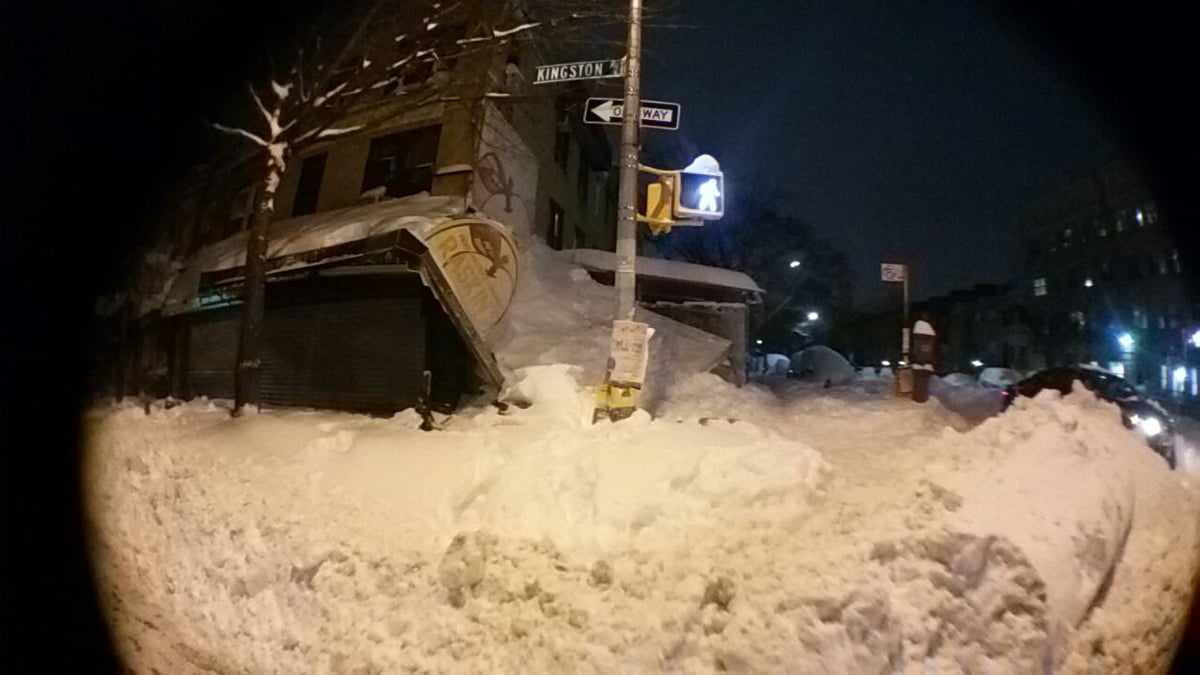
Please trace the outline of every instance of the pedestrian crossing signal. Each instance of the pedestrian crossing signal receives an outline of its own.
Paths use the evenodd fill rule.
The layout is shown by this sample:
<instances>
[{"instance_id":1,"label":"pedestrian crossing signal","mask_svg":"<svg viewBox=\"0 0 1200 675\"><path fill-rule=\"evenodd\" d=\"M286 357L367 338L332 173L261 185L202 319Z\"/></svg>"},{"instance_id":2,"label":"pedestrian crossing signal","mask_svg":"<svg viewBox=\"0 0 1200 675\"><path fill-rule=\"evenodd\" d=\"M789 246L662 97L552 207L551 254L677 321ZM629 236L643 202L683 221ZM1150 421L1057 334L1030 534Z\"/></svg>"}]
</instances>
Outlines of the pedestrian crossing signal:
<instances>
[{"instance_id":1,"label":"pedestrian crossing signal","mask_svg":"<svg viewBox=\"0 0 1200 675\"><path fill-rule=\"evenodd\" d=\"M675 193L675 205L674 212L677 217L690 217L702 219L720 219L724 214L724 196L723 175L719 173L695 172L684 171L679 173Z\"/></svg>"}]
</instances>

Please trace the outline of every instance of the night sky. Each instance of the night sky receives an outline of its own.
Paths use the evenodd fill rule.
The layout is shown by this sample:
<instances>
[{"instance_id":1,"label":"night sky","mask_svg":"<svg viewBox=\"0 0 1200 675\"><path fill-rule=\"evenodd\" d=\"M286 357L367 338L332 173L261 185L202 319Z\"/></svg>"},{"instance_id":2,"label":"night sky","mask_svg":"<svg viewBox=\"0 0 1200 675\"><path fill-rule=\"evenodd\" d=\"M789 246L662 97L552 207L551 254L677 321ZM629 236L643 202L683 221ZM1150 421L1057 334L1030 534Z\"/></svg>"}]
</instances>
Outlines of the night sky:
<instances>
[{"instance_id":1,"label":"night sky","mask_svg":"<svg viewBox=\"0 0 1200 675\"><path fill-rule=\"evenodd\" d=\"M787 208L849 254L856 298L868 305L892 289L879 281L879 262L909 262L913 268L915 297L1011 278L1019 271L1016 213L1023 202L1118 155L1125 141L1107 120L1103 102L1089 101L1079 78L1073 78L1053 53L984 6L966 2L905 3L828 0L797 2L777 0L740 3L684 1L662 23L685 25L647 30L643 97L682 103L681 141L690 152L709 152L721 160L731 190L779 187L791 197Z\"/></svg>"},{"instance_id":2,"label":"night sky","mask_svg":"<svg viewBox=\"0 0 1200 675\"><path fill-rule=\"evenodd\" d=\"M1173 222L1188 269L1200 269L1197 156L1195 25L1184 3L1137 2L1119 12L1093 3L988 3L985 9L966 2L897 3L674 0L670 21L696 28L650 28L646 34L645 98L679 101L684 107L679 142L722 159L730 189L784 187L793 196L789 208L850 254L859 298L881 297L875 266L883 259L904 255L914 264L918 294L1009 278L1017 269L1010 228L1023 201L1114 156L1127 145L1150 164L1166 222ZM7 310L0 338L4 499L3 628L3 662L12 672L107 672L104 632L92 600L79 519L77 469L80 400L95 293L114 284L119 264L162 192L205 148L201 113L239 81L263 36L284 30L311 1L175 0L113 3L60 0L53 2L0 3L2 179L0 183L0 258ZM998 7L1038 7L1000 17Z\"/></svg>"}]
</instances>

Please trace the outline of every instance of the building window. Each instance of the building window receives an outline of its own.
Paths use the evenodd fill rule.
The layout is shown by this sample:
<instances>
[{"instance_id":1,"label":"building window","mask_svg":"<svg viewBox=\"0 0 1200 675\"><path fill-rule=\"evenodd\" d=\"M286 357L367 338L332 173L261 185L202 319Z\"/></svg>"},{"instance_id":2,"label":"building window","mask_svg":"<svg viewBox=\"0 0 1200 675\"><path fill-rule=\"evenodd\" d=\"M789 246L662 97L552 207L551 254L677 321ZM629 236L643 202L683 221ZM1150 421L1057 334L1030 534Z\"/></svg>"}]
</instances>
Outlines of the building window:
<instances>
[{"instance_id":1,"label":"building window","mask_svg":"<svg viewBox=\"0 0 1200 675\"><path fill-rule=\"evenodd\" d=\"M297 216L314 213L317 209L319 192L328 153L322 153L304 159L302 163L298 181L296 195L293 203L292 216Z\"/></svg>"},{"instance_id":2,"label":"building window","mask_svg":"<svg viewBox=\"0 0 1200 675\"><path fill-rule=\"evenodd\" d=\"M439 125L387 135L373 139L370 145L362 186L363 192L384 186L386 196L400 197L430 190L432 186L433 172L441 130Z\"/></svg>"},{"instance_id":3,"label":"building window","mask_svg":"<svg viewBox=\"0 0 1200 675\"><path fill-rule=\"evenodd\" d=\"M1043 276L1042 278L1038 278L1033 281L1033 292L1035 296L1047 296L1047 287L1046 280Z\"/></svg>"},{"instance_id":4,"label":"building window","mask_svg":"<svg viewBox=\"0 0 1200 675\"><path fill-rule=\"evenodd\" d=\"M1070 313L1070 322L1081 329L1086 327L1086 314L1082 311L1074 311Z\"/></svg>"},{"instance_id":5,"label":"building window","mask_svg":"<svg viewBox=\"0 0 1200 675\"><path fill-rule=\"evenodd\" d=\"M1135 308L1133 311L1133 321L1136 326L1142 329L1146 329L1148 326L1148 318L1146 312L1140 308Z\"/></svg>"},{"instance_id":6,"label":"building window","mask_svg":"<svg viewBox=\"0 0 1200 675\"><path fill-rule=\"evenodd\" d=\"M568 118L565 113L561 113L556 127L554 147L554 161L565 172L568 164L570 141L569 126Z\"/></svg>"},{"instance_id":7,"label":"building window","mask_svg":"<svg viewBox=\"0 0 1200 675\"><path fill-rule=\"evenodd\" d=\"M579 203L581 210L585 209L587 199L590 174L590 168L581 151L579 158L577 177L577 192Z\"/></svg>"},{"instance_id":8,"label":"building window","mask_svg":"<svg viewBox=\"0 0 1200 675\"><path fill-rule=\"evenodd\" d=\"M1141 266L1139 256L1131 256L1126 260L1127 274L1128 280L1133 281L1139 280L1141 277Z\"/></svg>"},{"instance_id":9,"label":"building window","mask_svg":"<svg viewBox=\"0 0 1200 675\"><path fill-rule=\"evenodd\" d=\"M563 247L563 236L565 228L565 217L563 209L551 198L549 204L550 220L546 240L548 245L555 250L561 250Z\"/></svg>"}]
</instances>

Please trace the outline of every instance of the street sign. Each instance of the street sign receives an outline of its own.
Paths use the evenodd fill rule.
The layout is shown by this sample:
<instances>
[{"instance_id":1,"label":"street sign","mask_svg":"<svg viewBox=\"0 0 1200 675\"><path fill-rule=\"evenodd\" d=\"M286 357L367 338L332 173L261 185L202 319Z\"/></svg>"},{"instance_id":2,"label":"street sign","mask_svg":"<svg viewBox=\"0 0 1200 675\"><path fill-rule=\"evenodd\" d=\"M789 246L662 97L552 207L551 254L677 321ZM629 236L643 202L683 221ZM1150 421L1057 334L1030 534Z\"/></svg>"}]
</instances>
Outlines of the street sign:
<instances>
[{"instance_id":1,"label":"street sign","mask_svg":"<svg viewBox=\"0 0 1200 675\"><path fill-rule=\"evenodd\" d=\"M618 59L597 60L537 66L533 84L541 84L590 79L617 78L624 76L623 59Z\"/></svg>"},{"instance_id":2,"label":"street sign","mask_svg":"<svg viewBox=\"0 0 1200 675\"><path fill-rule=\"evenodd\" d=\"M678 103L644 100L640 101L640 127L672 130L678 130L681 107ZM587 101L584 110L584 123L595 124L621 125L623 117L623 99L590 97Z\"/></svg>"},{"instance_id":3,"label":"street sign","mask_svg":"<svg viewBox=\"0 0 1200 675\"><path fill-rule=\"evenodd\" d=\"M905 265L901 264L895 264L883 263L881 266L881 280L887 282L904 282L906 273Z\"/></svg>"}]
</instances>

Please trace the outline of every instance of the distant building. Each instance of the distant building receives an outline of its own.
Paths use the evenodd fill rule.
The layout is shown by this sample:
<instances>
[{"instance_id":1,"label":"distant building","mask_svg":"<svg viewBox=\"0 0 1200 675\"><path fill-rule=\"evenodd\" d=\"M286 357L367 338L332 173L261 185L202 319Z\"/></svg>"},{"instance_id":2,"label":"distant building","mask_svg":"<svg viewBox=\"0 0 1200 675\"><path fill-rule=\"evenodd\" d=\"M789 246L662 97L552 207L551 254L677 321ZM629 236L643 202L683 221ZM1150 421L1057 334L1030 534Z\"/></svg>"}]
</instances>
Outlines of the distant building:
<instances>
[{"instance_id":1,"label":"distant building","mask_svg":"<svg viewBox=\"0 0 1200 675\"><path fill-rule=\"evenodd\" d=\"M1020 215L1020 229L1024 250L1023 296L1027 299L1035 329L1033 341L1051 365L1095 361L1158 394L1182 398L1200 395L1197 369L1200 364L1196 348L1189 343L1200 326L1200 308L1186 292L1181 254L1164 223L1147 185L1132 165L1118 160L1030 204Z\"/></svg>"}]
</instances>

